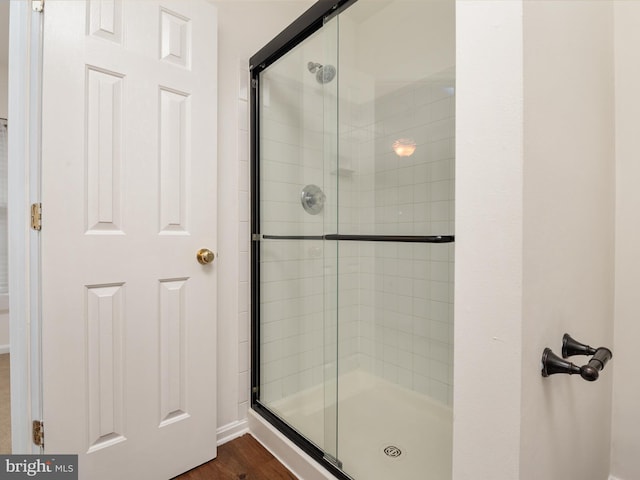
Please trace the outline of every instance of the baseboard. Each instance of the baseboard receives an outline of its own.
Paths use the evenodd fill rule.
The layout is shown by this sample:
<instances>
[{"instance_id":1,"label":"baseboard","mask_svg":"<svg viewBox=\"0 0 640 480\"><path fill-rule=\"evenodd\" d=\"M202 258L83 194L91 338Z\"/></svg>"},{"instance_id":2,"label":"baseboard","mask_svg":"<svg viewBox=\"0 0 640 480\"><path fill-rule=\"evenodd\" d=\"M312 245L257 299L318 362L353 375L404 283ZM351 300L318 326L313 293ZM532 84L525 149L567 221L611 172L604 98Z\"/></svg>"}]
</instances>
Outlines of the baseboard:
<instances>
[{"instance_id":1,"label":"baseboard","mask_svg":"<svg viewBox=\"0 0 640 480\"><path fill-rule=\"evenodd\" d=\"M242 419L244 420L232 422L217 429L217 445L221 445L241 436L250 431L247 419Z\"/></svg>"},{"instance_id":2,"label":"baseboard","mask_svg":"<svg viewBox=\"0 0 640 480\"><path fill-rule=\"evenodd\" d=\"M248 414L249 431L264 447L298 478L302 480L337 480L330 473L265 420L251 409Z\"/></svg>"},{"instance_id":3,"label":"baseboard","mask_svg":"<svg viewBox=\"0 0 640 480\"><path fill-rule=\"evenodd\" d=\"M0 354L10 353L10 345L0 345Z\"/></svg>"}]
</instances>

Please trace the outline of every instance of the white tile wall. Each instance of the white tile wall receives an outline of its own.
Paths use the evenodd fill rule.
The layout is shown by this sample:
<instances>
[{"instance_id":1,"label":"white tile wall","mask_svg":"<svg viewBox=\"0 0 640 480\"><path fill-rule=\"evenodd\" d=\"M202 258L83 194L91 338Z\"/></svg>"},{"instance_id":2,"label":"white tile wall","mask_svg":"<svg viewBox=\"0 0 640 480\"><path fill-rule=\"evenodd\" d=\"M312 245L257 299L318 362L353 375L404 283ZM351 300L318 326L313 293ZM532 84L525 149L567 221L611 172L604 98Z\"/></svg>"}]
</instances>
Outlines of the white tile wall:
<instances>
[{"instance_id":1,"label":"white tile wall","mask_svg":"<svg viewBox=\"0 0 640 480\"><path fill-rule=\"evenodd\" d=\"M452 402L453 354L453 246L393 243L297 241L263 241L261 258L262 380L261 398L268 404L321 383L326 375L324 366L338 355L341 374L359 367L393 382L448 403ZM269 80L264 98L262 140L263 167L261 189L262 234L314 235L332 232L423 235L454 234L454 98L450 71L409 86L374 101L353 103L341 99L339 165L331 157L332 139L322 135L326 107L316 85ZM241 158L240 176L241 240L240 272L248 272L248 164ZM322 187L328 195L324 213L316 216L306 214L299 204L300 189L311 182ZM414 156L399 159L390 147L397 138L412 137L418 145ZM241 359L248 355L248 300L241 304ZM249 364L241 360L240 387L248 393ZM240 98L240 108L247 109L247 98ZM241 274L241 291L249 277ZM335 203L339 191L339 208ZM340 220L336 227L335 212Z\"/></svg>"},{"instance_id":2,"label":"white tile wall","mask_svg":"<svg viewBox=\"0 0 640 480\"><path fill-rule=\"evenodd\" d=\"M423 235L454 234L454 184L455 104L452 71L447 71L371 101L343 108L342 120L347 124L340 141L359 154L350 159L354 171L339 194L358 210L356 225L348 218L340 223L341 233L356 233ZM358 339L355 346L349 341L340 345L346 358L356 349L359 367L400 385L431 396L445 403L452 404L453 374L453 276L454 249L452 244L431 245L394 243L364 244L359 245L358 294ZM393 142L400 138L413 138L418 146L412 157L398 157L392 150ZM352 367L352 362L343 363L342 372Z\"/></svg>"},{"instance_id":3,"label":"white tile wall","mask_svg":"<svg viewBox=\"0 0 640 480\"><path fill-rule=\"evenodd\" d=\"M324 377L324 366L335 347L324 340L336 305L326 305L328 282L335 274L335 252L321 241L262 240L261 245L261 356L260 360L262 381L260 396L263 403L270 404L321 383ZM326 184L325 172L326 150L324 133L324 100L321 87L312 76L297 78L295 82L279 75L282 65L263 74L261 102L261 200L260 205L261 233L275 235L319 235L332 230L330 212L336 196ZM300 196L303 187L310 184L317 185L327 193L327 203L323 212L317 215L310 215L301 207Z\"/></svg>"},{"instance_id":4,"label":"white tile wall","mask_svg":"<svg viewBox=\"0 0 640 480\"><path fill-rule=\"evenodd\" d=\"M286 235L315 235L322 234L325 215L309 215L300 206L300 192L305 185L312 184L324 188L323 151L323 99L320 87L316 84L289 81L277 76L277 70L275 74L265 73L262 80L261 125L261 137L260 141L262 161L261 180L261 222L263 233Z\"/></svg>"},{"instance_id":5,"label":"white tile wall","mask_svg":"<svg viewBox=\"0 0 640 480\"><path fill-rule=\"evenodd\" d=\"M325 261L322 256L323 241L299 241L275 240L261 242L261 355L260 359L262 380L261 400L268 404L306 389L321 382L323 378L325 313L324 292Z\"/></svg>"},{"instance_id":6,"label":"white tile wall","mask_svg":"<svg viewBox=\"0 0 640 480\"><path fill-rule=\"evenodd\" d=\"M366 291L367 298L373 297L373 306L370 319L360 318L366 327L362 329L361 344L367 347L361 349L361 366L390 381L429 395L445 403L451 403L453 368L453 314L451 288L452 282L453 248L451 244L427 245L423 244L375 245L375 269L373 290Z\"/></svg>"}]
</instances>

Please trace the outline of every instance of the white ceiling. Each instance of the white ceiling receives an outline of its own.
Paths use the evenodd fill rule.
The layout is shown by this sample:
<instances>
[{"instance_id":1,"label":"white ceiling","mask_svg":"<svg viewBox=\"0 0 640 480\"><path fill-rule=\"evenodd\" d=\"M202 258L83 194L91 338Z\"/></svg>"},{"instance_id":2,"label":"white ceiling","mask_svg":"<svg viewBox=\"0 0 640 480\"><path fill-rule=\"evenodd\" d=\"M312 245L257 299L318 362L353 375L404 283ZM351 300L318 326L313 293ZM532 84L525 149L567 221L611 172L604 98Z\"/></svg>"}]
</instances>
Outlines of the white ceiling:
<instances>
[{"instance_id":1,"label":"white ceiling","mask_svg":"<svg viewBox=\"0 0 640 480\"><path fill-rule=\"evenodd\" d=\"M4 66L6 68L8 61L8 53L9 21L9 0L0 0L0 66Z\"/></svg>"}]
</instances>

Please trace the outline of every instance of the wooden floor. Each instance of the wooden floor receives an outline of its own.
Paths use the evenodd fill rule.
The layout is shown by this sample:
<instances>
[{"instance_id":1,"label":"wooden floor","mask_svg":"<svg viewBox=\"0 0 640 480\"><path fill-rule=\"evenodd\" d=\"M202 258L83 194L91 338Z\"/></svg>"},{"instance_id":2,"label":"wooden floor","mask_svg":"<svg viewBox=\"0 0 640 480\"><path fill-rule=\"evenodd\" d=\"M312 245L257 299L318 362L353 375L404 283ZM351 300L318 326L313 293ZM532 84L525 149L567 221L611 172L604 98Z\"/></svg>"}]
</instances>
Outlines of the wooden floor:
<instances>
[{"instance_id":1,"label":"wooden floor","mask_svg":"<svg viewBox=\"0 0 640 480\"><path fill-rule=\"evenodd\" d=\"M174 480L297 480L297 478L272 456L262 445L249 434L245 435L218 447L218 457L214 460L174 478Z\"/></svg>"}]
</instances>

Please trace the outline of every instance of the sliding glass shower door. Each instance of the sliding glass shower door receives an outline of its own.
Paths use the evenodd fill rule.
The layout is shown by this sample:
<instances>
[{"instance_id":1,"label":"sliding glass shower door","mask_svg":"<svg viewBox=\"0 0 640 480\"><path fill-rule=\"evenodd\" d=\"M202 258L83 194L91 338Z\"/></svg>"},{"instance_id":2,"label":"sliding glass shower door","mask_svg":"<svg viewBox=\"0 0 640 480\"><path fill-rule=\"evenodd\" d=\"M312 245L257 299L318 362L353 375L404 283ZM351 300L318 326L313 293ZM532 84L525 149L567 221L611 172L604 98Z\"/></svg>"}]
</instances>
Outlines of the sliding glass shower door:
<instances>
[{"instance_id":1,"label":"sliding glass shower door","mask_svg":"<svg viewBox=\"0 0 640 480\"><path fill-rule=\"evenodd\" d=\"M258 112L260 127L257 189L259 198L256 208L257 231L254 250L259 259L259 305L259 401L289 426L312 442L329 458L337 457L337 263L338 259L337 242L325 239L326 234L337 233L337 178L334 172L337 167L337 136L336 27L330 23L284 55L260 74Z\"/></svg>"},{"instance_id":2,"label":"sliding glass shower door","mask_svg":"<svg viewBox=\"0 0 640 480\"><path fill-rule=\"evenodd\" d=\"M364 0L352 1L320 2L253 58L253 315L254 323L253 408L339 478L365 480L412 478L443 480L451 477L453 375L453 322L455 83L454 2L450 0Z\"/></svg>"}]
</instances>

